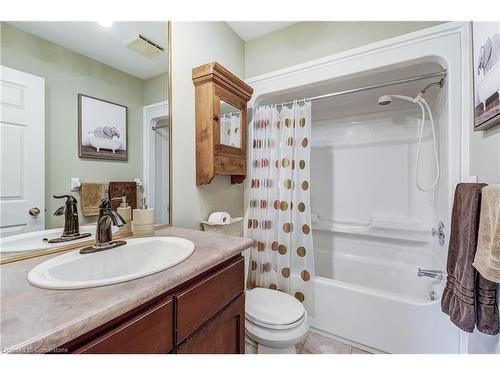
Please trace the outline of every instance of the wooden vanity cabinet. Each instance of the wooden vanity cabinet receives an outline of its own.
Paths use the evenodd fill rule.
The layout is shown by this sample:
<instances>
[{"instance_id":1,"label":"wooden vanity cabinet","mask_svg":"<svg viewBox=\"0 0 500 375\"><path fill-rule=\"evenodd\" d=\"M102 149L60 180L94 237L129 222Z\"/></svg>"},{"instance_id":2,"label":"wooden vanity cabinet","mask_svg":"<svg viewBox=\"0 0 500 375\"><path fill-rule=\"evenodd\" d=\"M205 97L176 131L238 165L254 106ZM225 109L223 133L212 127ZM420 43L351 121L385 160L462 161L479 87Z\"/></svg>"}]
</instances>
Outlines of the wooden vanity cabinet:
<instances>
[{"instance_id":1,"label":"wooden vanity cabinet","mask_svg":"<svg viewBox=\"0 0 500 375\"><path fill-rule=\"evenodd\" d=\"M209 184L216 175L226 175L231 176L231 183L240 183L245 179L246 173L247 116L247 103L253 94L253 89L235 75L216 62L212 62L192 69L192 78L195 88L196 149L196 185ZM239 131L237 135L230 130L223 127L222 119L227 114L234 114L239 116ZM232 132L235 145L231 145L230 139L226 139L225 130Z\"/></svg>"},{"instance_id":2,"label":"wooden vanity cabinet","mask_svg":"<svg viewBox=\"0 0 500 375\"><path fill-rule=\"evenodd\" d=\"M244 308L245 301L243 294L227 306L217 315L193 334L183 343L176 348L176 353L181 354L243 354L245 350L244 333L244 321L245 323Z\"/></svg>"},{"instance_id":3,"label":"wooden vanity cabinet","mask_svg":"<svg viewBox=\"0 0 500 375\"><path fill-rule=\"evenodd\" d=\"M163 354L169 353L190 354L243 354L245 330L244 261L242 256L238 255L170 291L77 338L59 348L56 352L64 352L88 354Z\"/></svg>"},{"instance_id":4,"label":"wooden vanity cabinet","mask_svg":"<svg viewBox=\"0 0 500 375\"><path fill-rule=\"evenodd\" d=\"M173 320L173 301L170 296L160 302L156 303L151 307L146 308L144 312L138 314L128 319L105 333L96 335L87 343L75 348L72 352L75 354L154 354L169 353L173 348L173 332L172 328Z\"/></svg>"}]
</instances>

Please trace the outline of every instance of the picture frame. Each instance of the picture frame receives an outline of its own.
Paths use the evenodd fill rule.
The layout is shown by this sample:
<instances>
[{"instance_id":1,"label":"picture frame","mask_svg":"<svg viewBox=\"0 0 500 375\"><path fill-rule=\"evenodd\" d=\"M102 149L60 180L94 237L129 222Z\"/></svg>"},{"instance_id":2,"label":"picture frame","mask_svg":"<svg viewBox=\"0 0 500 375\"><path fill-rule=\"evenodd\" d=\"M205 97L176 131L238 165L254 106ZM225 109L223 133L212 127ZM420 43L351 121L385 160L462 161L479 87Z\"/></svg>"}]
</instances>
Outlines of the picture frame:
<instances>
[{"instance_id":1,"label":"picture frame","mask_svg":"<svg viewBox=\"0 0 500 375\"><path fill-rule=\"evenodd\" d=\"M128 107L117 103L83 94L78 94L78 150L80 158L101 159L119 161L128 161Z\"/></svg>"},{"instance_id":2,"label":"picture frame","mask_svg":"<svg viewBox=\"0 0 500 375\"><path fill-rule=\"evenodd\" d=\"M474 111L474 131L483 131L500 124L500 22L471 22L472 42L473 89Z\"/></svg>"}]
</instances>

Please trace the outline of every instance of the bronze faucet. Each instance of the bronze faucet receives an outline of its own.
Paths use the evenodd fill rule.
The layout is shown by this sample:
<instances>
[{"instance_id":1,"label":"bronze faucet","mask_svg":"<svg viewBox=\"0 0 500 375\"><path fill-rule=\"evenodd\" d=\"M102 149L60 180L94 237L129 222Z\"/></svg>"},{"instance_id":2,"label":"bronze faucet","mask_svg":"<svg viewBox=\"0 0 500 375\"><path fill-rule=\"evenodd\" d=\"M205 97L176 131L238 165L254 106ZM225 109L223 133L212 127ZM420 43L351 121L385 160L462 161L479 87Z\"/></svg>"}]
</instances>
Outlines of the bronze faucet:
<instances>
[{"instance_id":1,"label":"bronze faucet","mask_svg":"<svg viewBox=\"0 0 500 375\"><path fill-rule=\"evenodd\" d=\"M53 195L54 198L59 199L66 198L65 205L60 207L55 211L54 216L61 216L64 214L65 219L63 233L60 237L48 240L45 239L46 242L52 243L56 243L70 241L86 237L91 236L91 233L84 233L80 234L79 229L79 225L77 205L77 200L73 196L69 195L63 195L59 196Z\"/></svg>"},{"instance_id":2,"label":"bronze faucet","mask_svg":"<svg viewBox=\"0 0 500 375\"><path fill-rule=\"evenodd\" d=\"M99 214L96 227L96 241L94 245L81 249L80 254L86 254L106 250L125 245L127 241L113 241L112 236L112 225L121 227L127 222L116 212L111 210L111 201L107 198L103 198L99 207Z\"/></svg>"}]
</instances>

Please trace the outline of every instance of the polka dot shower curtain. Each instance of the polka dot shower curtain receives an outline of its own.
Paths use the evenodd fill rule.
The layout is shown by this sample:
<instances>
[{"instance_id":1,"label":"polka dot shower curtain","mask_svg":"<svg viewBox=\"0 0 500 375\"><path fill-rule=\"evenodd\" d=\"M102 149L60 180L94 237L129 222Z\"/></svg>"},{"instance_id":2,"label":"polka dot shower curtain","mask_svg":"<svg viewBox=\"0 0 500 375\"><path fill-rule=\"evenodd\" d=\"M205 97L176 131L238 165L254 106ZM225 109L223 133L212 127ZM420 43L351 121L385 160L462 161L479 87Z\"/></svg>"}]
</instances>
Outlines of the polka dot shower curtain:
<instances>
[{"instance_id":1,"label":"polka dot shower curtain","mask_svg":"<svg viewBox=\"0 0 500 375\"><path fill-rule=\"evenodd\" d=\"M294 296L304 304L310 314L314 306L314 265L312 241L310 207L310 153L311 131L311 102L299 105L296 101L291 108L283 107L280 112L275 106L263 106L255 109L250 132L251 153L249 165L249 206L247 212L247 236L257 241L251 253L249 277L247 283L249 288L262 287L281 290Z\"/></svg>"},{"instance_id":2,"label":"polka dot shower curtain","mask_svg":"<svg viewBox=\"0 0 500 375\"><path fill-rule=\"evenodd\" d=\"M231 115L222 116L220 120L221 133L220 142L222 144L229 145L237 148L241 147L240 132L240 118L239 114L229 114Z\"/></svg>"}]
</instances>

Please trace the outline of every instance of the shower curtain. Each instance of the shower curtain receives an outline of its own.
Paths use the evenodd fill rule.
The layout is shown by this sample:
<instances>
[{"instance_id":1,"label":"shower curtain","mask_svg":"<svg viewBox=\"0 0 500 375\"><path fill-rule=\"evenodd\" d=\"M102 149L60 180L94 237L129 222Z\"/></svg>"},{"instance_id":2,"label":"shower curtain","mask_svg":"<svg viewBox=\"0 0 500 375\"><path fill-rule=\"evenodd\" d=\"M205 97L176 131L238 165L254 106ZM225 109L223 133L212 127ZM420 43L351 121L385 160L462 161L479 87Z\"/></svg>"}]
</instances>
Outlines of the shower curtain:
<instances>
[{"instance_id":1,"label":"shower curtain","mask_svg":"<svg viewBox=\"0 0 500 375\"><path fill-rule=\"evenodd\" d=\"M247 283L248 288L263 287L284 291L294 296L305 305L308 312L312 313L314 306L314 265L312 241L310 207L310 153L311 131L311 102L299 105L296 101L291 108L283 107L280 112L275 106L263 106L255 109L251 127L250 138L251 153L249 167L249 198L247 236L257 241L251 252L249 276Z\"/></svg>"},{"instance_id":2,"label":"shower curtain","mask_svg":"<svg viewBox=\"0 0 500 375\"><path fill-rule=\"evenodd\" d=\"M221 117L220 126L220 143L222 144L231 146L239 148L241 147L240 124L240 118L239 114L229 114Z\"/></svg>"}]
</instances>

